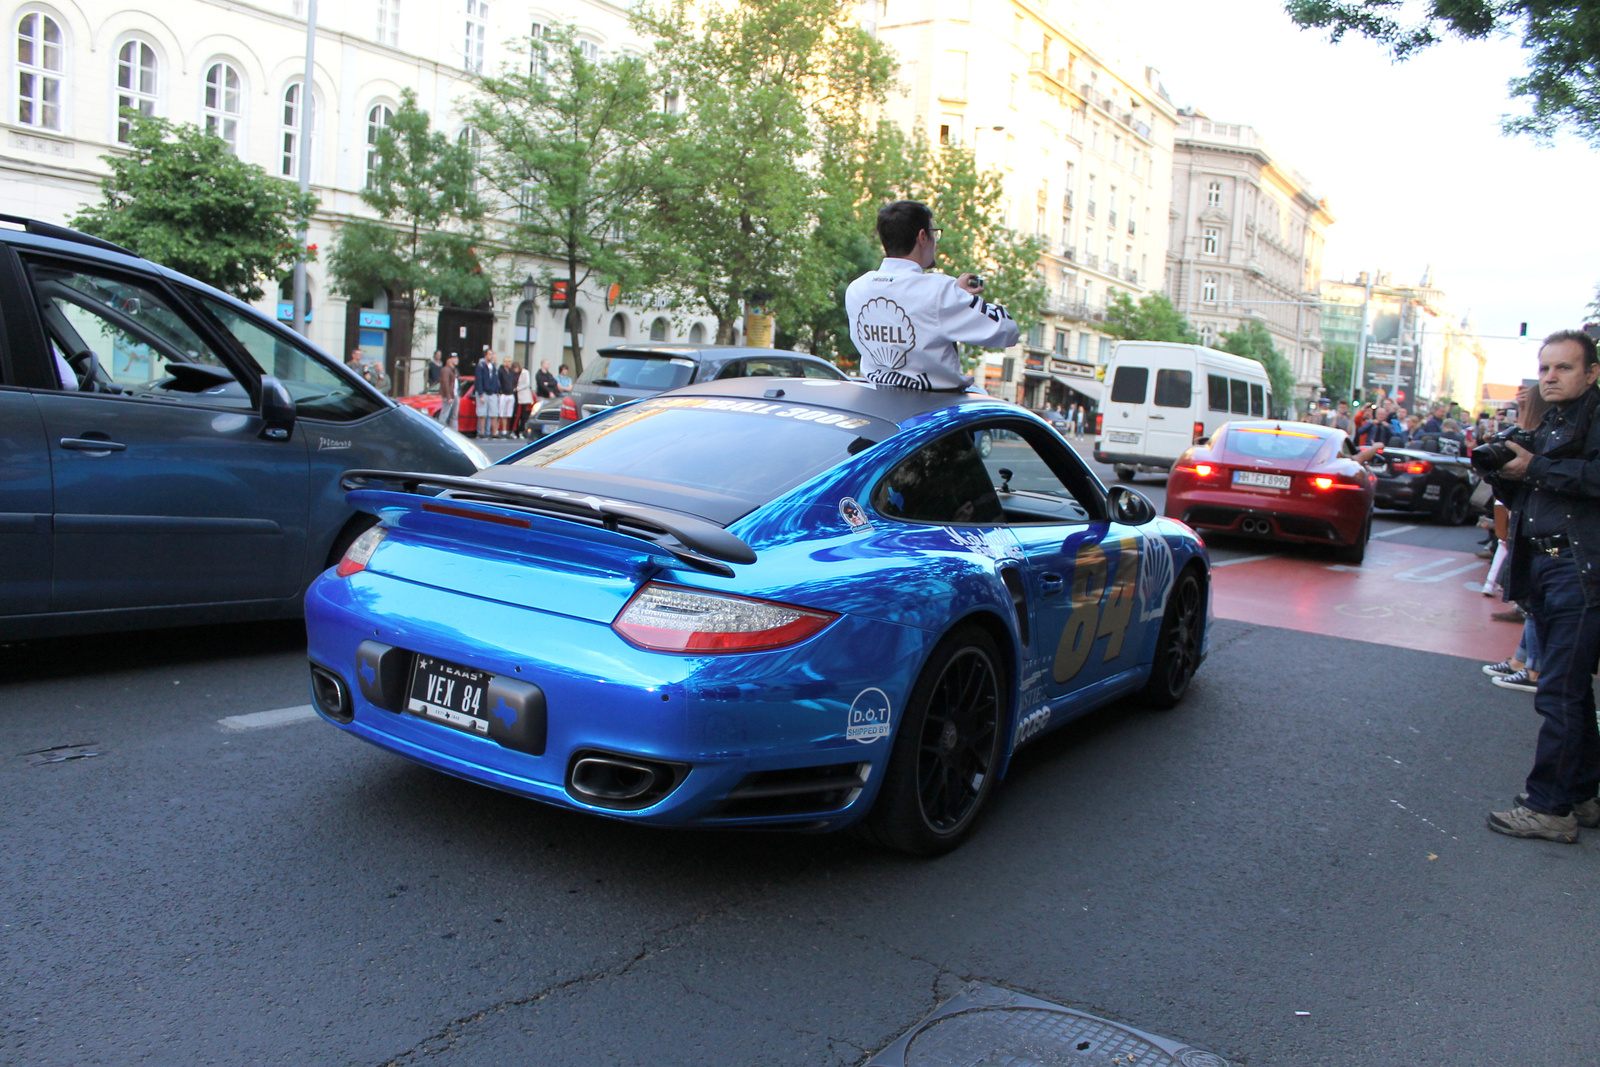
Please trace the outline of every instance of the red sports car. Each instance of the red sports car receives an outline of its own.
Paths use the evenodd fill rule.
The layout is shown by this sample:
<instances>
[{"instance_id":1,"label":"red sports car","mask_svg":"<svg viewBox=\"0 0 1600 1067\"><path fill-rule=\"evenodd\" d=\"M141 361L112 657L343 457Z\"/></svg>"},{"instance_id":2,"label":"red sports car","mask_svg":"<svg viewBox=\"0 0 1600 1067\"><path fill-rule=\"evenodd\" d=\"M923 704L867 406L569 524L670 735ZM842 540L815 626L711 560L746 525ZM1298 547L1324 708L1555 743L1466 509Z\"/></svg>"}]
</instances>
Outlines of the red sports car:
<instances>
[{"instance_id":1,"label":"red sports car","mask_svg":"<svg viewBox=\"0 0 1600 1067\"><path fill-rule=\"evenodd\" d=\"M1198 530L1215 530L1243 536L1335 546L1343 562L1361 563L1370 533L1376 478L1362 465L1368 453L1355 451L1344 431L1308 423L1269 421L1226 422L1210 438L1191 447L1174 464L1168 480L1165 513Z\"/></svg>"},{"instance_id":2,"label":"red sports car","mask_svg":"<svg viewBox=\"0 0 1600 1067\"><path fill-rule=\"evenodd\" d=\"M476 435L477 421L472 387L474 379L470 376L462 376L458 382L458 394L460 398L457 410L457 429L463 434ZM433 418L437 418L442 402L439 392L432 392L396 398L397 402L414 408Z\"/></svg>"}]
</instances>

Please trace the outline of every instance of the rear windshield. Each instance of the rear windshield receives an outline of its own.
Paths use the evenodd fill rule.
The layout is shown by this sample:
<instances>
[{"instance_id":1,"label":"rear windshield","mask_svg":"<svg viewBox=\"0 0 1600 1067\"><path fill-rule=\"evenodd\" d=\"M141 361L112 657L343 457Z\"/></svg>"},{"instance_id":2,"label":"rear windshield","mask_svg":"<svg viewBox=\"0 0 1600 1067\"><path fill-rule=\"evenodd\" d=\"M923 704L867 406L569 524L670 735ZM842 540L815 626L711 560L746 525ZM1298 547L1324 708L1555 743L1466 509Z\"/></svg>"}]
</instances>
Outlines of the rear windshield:
<instances>
[{"instance_id":1,"label":"rear windshield","mask_svg":"<svg viewBox=\"0 0 1600 1067\"><path fill-rule=\"evenodd\" d=\"M527 471L541 469L540 481L580 473L593 491L692 513L726 524L895 432L895 425L854 413L775 402L708 397L679 396L650 399L584 420L566 434L506 465Z\"/></svg>"},{"instance_id":2,"label":"rear windshield","mask_svg":"<svg viewBox=\"0 0 1600 1067\"><path fill-rule=\"evenodd\" d=\"M1230 452L1248 457L1275 460L1311 458L1326 441L1324 436L1311 432L1265 427L1246 427L1234 426L1229 428L1225 448Z\"/></svg>"},{"instance_id":3,"label":"rear windshield","mask_svg":"<svg viewBox=\"0 0 1600 1067\"><path fill-rule=\"evenodd\" d=\"M1117 369L1112 388L1111 400L1118 403L1143 404L1146 396L1149 373L1147 368L1130 366L1124 366Z\"/></svg>"},{"instance_id":4,"label":"rear windshield","mask_svg":"<svg viewBox=\"0 0 1600 1067\"><path fill-rule=\"evenodd\" d=\"M592 385L601 387L624 388L664 391L678 388L689 383L695 371L696 363L686 358L628 354L624 355L601 355L587 365L576 381L577 386Z\"/></svg>"}]
</instances>

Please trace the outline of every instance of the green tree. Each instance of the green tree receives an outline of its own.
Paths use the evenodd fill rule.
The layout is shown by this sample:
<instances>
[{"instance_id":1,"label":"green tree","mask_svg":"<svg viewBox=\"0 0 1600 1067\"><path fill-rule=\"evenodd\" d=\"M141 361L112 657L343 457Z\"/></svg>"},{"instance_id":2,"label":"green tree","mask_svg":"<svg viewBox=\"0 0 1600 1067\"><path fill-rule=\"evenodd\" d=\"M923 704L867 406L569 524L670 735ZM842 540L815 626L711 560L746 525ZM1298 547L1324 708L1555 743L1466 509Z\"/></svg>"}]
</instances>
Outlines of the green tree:
<instances>
[{"instance_id":1,"label":"green tree","mask_svg":"<svg viewBox=\"0 0 1600 1067\"><path fill-rule=\"evenodd\" d=\"M585 57L571 28L556 28L543 38L526 42L527 70L510 68L478 82L480 96L467 107L468 119L486 140L482 172L501 197L515 206L506 235L515 250L558 263L572 295L595 273L630 289L651 285L665 270L646 258L649 247L633 240L659 168L658 157L676 120L662 109L662 86L642 58L620 53L602 62ZM572 345L575 373L583 370L574 315Z\"/></svg>"},{"instance_id":2,"label":"green tree","mask_svg":"<svg viewBox=\"0 0 1600 1067\"><path fill-rule=\"evenodd\" d=\"M102 181L103 201L85 207L70 219L71 225L245 300L254 301L265 295L261 283L286 271L300 252L298 234L318 205L315 195L301 194L293 183L269 176L261 167L240 161L224 140L195 126L130 112L130 151L103 156L111 171Z\"/></svg>"},{"instance_id":3,"label":"green tree","mask_svg":"<svg viewBox=\"0 0 1600 1067\"><path fill-rule=\"evenodd\" d=\"M407 88L389 126L379 133L368 183L360 194L363 202L377 213L379 219L353 218L340 229L329 255L329 271L334 290L351 299L365 299L385 288L403 305L393 320L408 353L411 349L415 308L426 305L476 306L491 297L492 281L480 265L476 248L485 240L482 223L488 208L475 187L475 164L470 147L452 142L446 134L432 130L429 116L417 106L415 91Z\"/></svg>"},{"instance_id":4,"label":"green tree","mask_svg":"<svg viewBox=\"0 0 1600 1067\"><path fill-rule=\"evenodd\" d=\"M1135 303L1126 292L1116 291L1108 300L1103 331L1122 340L1138 340L1198 344L1201 339L1165 294L1151 292Z\"/></svg>"},{"instance_id":5,"label":"green tree","mask_svg":"<svg viewBox=\"0 0 1600 1067\"><path fill-rule=\"evenodd\" d=\"M1548 138L1564 127L1600 146L1600 7L1591 0L1430 0L1414 21L1401 21L1401 0L1285 0L1287 13L1300 27L1326 29L1335 43L1347 32L1355 32L1391 47L1396 58L1402 60L1450 36L1470 40L1519 34L1528 57L1527 75L1510 80L1511 95L1531 99L1531 114L1504 118L1505 131Z\"/></svg>"},{"instance_id":6,"label":"green tree","mask_svg":"<svg viewBox=\"0 0 1600 1067\"><path fill-rule=\"evenodd\" d=\"M1222 351L1252 359L1262 364L1269 378L1275 407L1279 411L1289 409L1296 380L1287 359L1277 351L1270 333L1259 319L1249 319L1234 330L1221 334L1219 347Z\"/></svg>"},{"instance_id":7,"label":"green tree","mask_svg":"<svg viewBox=\"0 0 1600 1067\"><path fill-rule=\"evenodd\" d=\"M648 225L637 235L672 286L667 296L674 306L710 310L718 320L717 340L728 342L748 292L782 293L791 287L816 222L819 155L829 142L828 130L860 128L862 110L883 99L895 66L888 51L861 28L850 0L732 0L691 11L683 4L635 11L636 27L653 45L659 66L687 109L662 163Z\"/></svg>"},{"instance_id":8,"label":"green tree","mask_svg":"<svg viewBox=\"0 0 1600 1067\"><path fill-rule=\"evenodd\" d=\"M1350 399L1351 378L1354 364L1354 346L1349 344L1332 344L1323 352L1322 371L1322 385L1324 393L1335 401Z\"/></svg>"}]
</instances>

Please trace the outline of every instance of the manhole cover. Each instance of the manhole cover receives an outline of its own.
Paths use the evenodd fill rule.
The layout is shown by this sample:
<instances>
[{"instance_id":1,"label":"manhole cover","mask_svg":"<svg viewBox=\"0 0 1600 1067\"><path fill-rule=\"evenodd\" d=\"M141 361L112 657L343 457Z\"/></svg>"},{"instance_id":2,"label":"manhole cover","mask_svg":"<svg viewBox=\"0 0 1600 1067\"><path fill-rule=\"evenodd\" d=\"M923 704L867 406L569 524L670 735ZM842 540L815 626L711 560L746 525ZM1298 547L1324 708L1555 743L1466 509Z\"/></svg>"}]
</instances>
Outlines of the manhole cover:
<instances>
[{"instance_id":1,"label":"manhole cover","mask_svg":"<svg viewBox=\"0 0 1600 1067\"><path fill-rule=\"evenodd\" d=\"M1229 1067L1226 1060L1216 1054L991 985L975 984L945 1003L872 1060L867 1067Z\"/></svg>"}]
</instances>

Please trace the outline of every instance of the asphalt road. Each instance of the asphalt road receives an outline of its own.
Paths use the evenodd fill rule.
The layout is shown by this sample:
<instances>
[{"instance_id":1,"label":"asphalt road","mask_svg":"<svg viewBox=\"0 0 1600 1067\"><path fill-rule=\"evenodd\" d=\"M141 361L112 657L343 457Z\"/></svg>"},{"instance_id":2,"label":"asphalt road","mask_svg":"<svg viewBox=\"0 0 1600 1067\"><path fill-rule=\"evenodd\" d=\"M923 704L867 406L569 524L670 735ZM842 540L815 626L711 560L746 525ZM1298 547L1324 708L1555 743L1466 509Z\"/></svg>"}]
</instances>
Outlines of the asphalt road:
<instances>
[{"instance_id":1,"label":"asphalt road","mask_svg":"<svg viewBox=\"0 0 1600 1067\"><path fill-rule=\"evenodd\" d=\"M42 642L0 648L0 964L6 977L0 1062L23 1064L813 1065L861 1063L969 980L984 980L1214 1050L1239 1065L1560 1065L1595 1062L1597 957L1589 947L1600 833L1570 847L1490 835L1482 817L1521 787L1537 723L1527 696L1490 687L1471 660L1221 620L1188 700L1171 713L1114 706L1025 749L972 842L936 862L885 855L844 837L652 831L537 805L418 768L316 721L229 731L218 720L307 702L302 633L294 626L241 626ZM48 764L26 754L66 744L99 755ZM1391 537L1450 535L1470 548L1471 530L1421 527Z\"/></svg>"}]
</instances>

